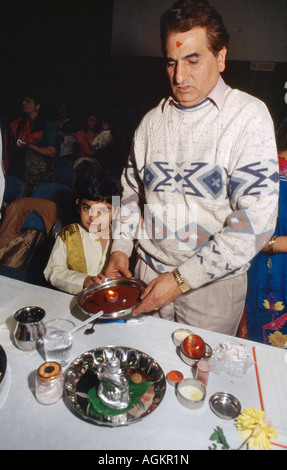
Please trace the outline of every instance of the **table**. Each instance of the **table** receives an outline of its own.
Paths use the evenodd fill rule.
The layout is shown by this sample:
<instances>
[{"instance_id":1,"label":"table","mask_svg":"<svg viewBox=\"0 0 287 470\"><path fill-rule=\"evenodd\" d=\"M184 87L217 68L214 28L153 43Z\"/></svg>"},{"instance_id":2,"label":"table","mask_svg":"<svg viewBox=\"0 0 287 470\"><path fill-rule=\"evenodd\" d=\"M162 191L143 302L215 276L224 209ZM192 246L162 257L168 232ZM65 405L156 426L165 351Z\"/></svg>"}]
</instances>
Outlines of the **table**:
<instances>
[{"instance_id":1,"label":"table","mask_svg":"<svg viewBox=\"0 0 287 470\"><path fill-rule=\"evenodd\" d=\"M142 420L131 425L113 428L92 424L80 418L73 413L63 400L48 406L42 405L37 402L34 395L34 380L37 369L44 361L38 351L27 353L20 351L1 332L0 341L7 354L11 380L9 394L0 408L1 435L0 446L2 450L8 449L43 450L57 449L70 450L97 450L103 452L111 450L125 451L132 450L156 450L167 454L170 450L184 452L192 449L207 450L211 443L209 439L217 425L222 428L231 447L236 449L242 442L240 435L236 429L233 421L222 420L211 411L208 401L212 394L219 391L228 391L239 399L243 408L254 407L261 409L255 367L252 365L243 379L235 379L225 374L210 374L207 389L207 398L202 408L195 410L186 409L177 401L174 388L167 383L165 396L158 408ZM98 323L94 334L90 336L84 335L84 328L77 333L74 344L74 358L93 348L111 345L132 347L145 352L154 358L161 366L165 373L175 369L182 371L185 377L192 376L191 368L181 360L177 353L171 337L173 331L184 325L144 315L142 323ZM54 316L65 316L78 324L87 317L77 309L76 300L73 296L53 290L0 276L0 326L4 315L12 317L17 308L27 306L27 298L31 305L41 302L41 306L46 310L47 319ZM196 328L188 327L201 336L213 348L226 339L226 335ZM257 344L242 339L248 349ZM272 346L259 345L263 350L272 351Z\"/></svg>"}]
</instances>

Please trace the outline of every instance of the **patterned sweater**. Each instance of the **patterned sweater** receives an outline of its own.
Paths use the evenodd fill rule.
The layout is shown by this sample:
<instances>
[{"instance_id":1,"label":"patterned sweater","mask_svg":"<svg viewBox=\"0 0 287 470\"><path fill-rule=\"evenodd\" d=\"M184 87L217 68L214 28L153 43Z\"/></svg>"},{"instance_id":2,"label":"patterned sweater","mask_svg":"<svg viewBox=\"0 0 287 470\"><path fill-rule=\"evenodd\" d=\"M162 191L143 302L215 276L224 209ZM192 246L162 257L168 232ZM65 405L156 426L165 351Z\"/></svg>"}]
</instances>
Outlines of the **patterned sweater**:
<instances>
[{"instance_id":1,"label":"patterned sweater","mask_svg":"<svg viewBox=\"0 0 287 470\"><path fill-rule=\"evenodd\" d=\"M190 108L182 108L170 98L162 101L144 117L135 133L133 151L129 159L126 175L122 180L124 188L121 211L121 223L115 233L112 251L119 250L130 256L133 246L133 239L138 239L138 252L158 273L171 272L176 266L192 288L197 288L207 283L243 273L248 269L250 261L269 239L274 231L277 215L279 181L278 174L278 161L272 120L264 103L245 93L226 86L221 77L212 94L200 103Z\"/></svg>"}]
</instances>

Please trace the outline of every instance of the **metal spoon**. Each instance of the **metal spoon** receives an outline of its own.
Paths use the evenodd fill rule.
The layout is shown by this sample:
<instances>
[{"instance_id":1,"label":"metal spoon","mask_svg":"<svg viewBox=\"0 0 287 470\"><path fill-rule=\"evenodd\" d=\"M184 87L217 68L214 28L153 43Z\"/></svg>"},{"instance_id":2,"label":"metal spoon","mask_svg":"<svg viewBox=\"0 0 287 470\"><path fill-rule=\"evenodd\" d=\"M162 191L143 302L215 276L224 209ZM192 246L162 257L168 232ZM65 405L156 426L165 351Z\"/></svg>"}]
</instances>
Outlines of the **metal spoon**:
<instances>
[{"instance_id":1,"label":"metal spoon","mask_svg":"<svg viewBox=\"0 0 287 470\"><path fill-rule=\"evenodd\" d=\"M96 321L93 322L91 327L86 329L84 332L85 335L90 335L94 333L95 332L94 328L96 323Z\"/></svg>"},{"instance_id":2,"label":"metal spoon","mask_svg":"<svg viewBox=\"0 0 287 470\"><path fill-rule=\"evenodd\" d=\"M64 342L65 340L65 338L69 335L73 334L87 324L93 321L94 321L93 326L95 322L95 321L98 317L102 316L104 312L103 311L99 311L99 312L93 315L82 323L76 326L72 329L67 332L66 333L63 339Z\"/></svg>"}]
</instances>

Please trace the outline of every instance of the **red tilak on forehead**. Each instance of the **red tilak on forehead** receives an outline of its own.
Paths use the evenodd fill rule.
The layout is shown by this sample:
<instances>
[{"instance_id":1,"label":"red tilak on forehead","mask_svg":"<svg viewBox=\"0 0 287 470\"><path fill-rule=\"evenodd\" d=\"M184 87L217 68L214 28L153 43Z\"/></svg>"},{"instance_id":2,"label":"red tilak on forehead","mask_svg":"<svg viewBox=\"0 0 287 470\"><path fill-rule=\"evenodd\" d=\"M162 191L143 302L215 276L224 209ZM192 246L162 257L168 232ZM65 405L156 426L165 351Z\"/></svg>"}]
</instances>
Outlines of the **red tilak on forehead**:
<instances>
[{"instance_id":1,"label":"red tilak on forehead","mask_svg":"<svg viewBox=\"0 0 287 470\"><path fill-rule=\"evenodd\" d=\"M179 41L176 42L176 47L178 47L178 48L182 46L182 43Z\"/></svg>"}]
</instances>

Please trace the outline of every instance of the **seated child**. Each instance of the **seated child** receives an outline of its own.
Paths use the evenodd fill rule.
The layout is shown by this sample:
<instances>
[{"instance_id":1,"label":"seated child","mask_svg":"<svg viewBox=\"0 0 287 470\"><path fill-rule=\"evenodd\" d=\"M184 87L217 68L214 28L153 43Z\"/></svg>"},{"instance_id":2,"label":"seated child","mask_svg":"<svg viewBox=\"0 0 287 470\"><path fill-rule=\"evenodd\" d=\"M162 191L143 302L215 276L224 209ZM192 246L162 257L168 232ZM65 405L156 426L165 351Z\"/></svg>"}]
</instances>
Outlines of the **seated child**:
<instances>
[{"instance_id":1,"label":"seated child","mask_svg":"<svg viewBox=\"0 0 287 470\"><path fill-rule=\"evenodd\" d=\"M107 119L103 119L102 122L102 130L93 140L91 145L97 150L101 150L112 143L113 142L113 138L110 124Z\"/></svg>"},{"instance_id":2,"label":"seated child","mask_svg":"<svg viewBox=\"0 0 287 470\"><path fill-rule=\"evenodd\" d=\"M78 295L82 289L89 286L94 282L100 283L104 277L103 273L107 264L111 242L111 224L118 211L120 202L120 185L106 172L98 171L89 173L84 177L79 177L75 190L75 200L78 213L80 217L80 223L73 223L63 228L59 231L47 265L44 271L44 275L47 281L57 288L71 294Z\"/></svg>"}]
</instances>

